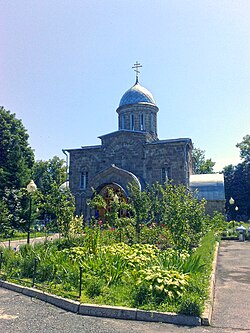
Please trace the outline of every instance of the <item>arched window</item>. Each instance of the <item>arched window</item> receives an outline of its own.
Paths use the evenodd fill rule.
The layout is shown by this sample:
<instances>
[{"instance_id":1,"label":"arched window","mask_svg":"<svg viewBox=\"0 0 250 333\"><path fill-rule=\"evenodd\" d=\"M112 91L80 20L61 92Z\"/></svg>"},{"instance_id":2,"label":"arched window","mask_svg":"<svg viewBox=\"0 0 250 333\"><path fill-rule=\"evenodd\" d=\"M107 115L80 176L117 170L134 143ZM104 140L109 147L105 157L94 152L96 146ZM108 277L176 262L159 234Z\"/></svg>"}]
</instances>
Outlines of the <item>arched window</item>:
<instances>
[{"instance_id":1,"label":"arched window","mask_svg":"<svg viewBox=\"0 0 250 333\"><path fill-rule=\"evenodd\" d=\"M144 114L142 114L144 113L140 114L140 128L142 132L144 129Z\"/></svg>"},{"instance_id":2,"label":"arched window","mask_svg":"<svg viewBox=\"0 0 250 333\"><path fill-rule=\"evenodd\" d=\"M171 167L163 167L161 170L161 182L164 186L165 183L168 183L171 178Z\"/></svg>"},{"instance_id":3,"label":"arched window","mask_svg":"<svg viewBox=\"0 0 250 333\"><path fill-rule=\"evenodd\" d=\"M154 115L152 112L150 115L150 127L152 132L154 132Z\"/></svg>"},{"instance_id":4,"label":"arched window","mask_svg":"<svg viewBox=\"0 0 250 333\"><path fill-rule=\"evenodd\" d=\"M121 115L121 129L124 129L125 127L125 115L123 115L125 114Z\"/></svg>"},{"instance_id":5,"label":"arched window","mask_svg":"<svg viewBox=\"0 0 250 333\"><path fill-rule=\"evenodd\" d=\"M134 130L134 114L131 114L130 117L130 129L133 130Z\"/></svg>"},{"instance_id":6,"label":"arched window","mask_svg":"<svg viewBox=\"0 0 250 333\"><path fill-rule=\"evenodd\" d=\"M165 167L161 169L161 184L163 184L164 185L167 181L167 177L166 168Z\"/></svg>"},{"instance_id":7,"label":"arched window","mask_svg":"<svg viewBox=\"0 0 250 333\"><path fill-rule=\"evenodd\" d=\"M80 175L80 188L84 190L86 190L88 183L88 172L81 172Z\"/></svg>"}]
</instances>

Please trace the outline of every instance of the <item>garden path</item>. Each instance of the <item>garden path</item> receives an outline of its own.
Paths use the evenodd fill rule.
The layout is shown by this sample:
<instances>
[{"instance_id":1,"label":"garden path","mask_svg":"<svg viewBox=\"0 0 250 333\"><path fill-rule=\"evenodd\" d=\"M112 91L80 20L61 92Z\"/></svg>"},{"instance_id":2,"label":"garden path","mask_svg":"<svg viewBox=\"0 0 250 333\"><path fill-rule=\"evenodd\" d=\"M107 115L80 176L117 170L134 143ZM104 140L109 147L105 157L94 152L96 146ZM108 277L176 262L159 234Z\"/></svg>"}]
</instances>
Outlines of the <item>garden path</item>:
<instances>
[{"instance_id":1,"label":"garden path","mask_svg":"<svg viewBox=\"0 0 250 333\"><path fill-rule=\"evenodd\" d=\"M243 242L235 241L222 241L219 250L216 274L214 309L212 319L212 326L226 328L232 328L235 333L238 329L250 331L250 241Z\"/></svg>"},{"instance_id":2,"label":"garden path","mask_svg":"<svg viewBox=\"0 0 250 333\"><path fill-rule=\"evenodd\" d=\"M0 246L7 247L15 248L17 250L19 249L20 245L24 245L27 243L27 239L21 239L19 240L13 240L9 242L9 240L7 241L0 242ZM55 234L49 234L45 237L42 237L30 238L30 244L41 243L41 242L45 242L45 240L51 240L59 238L59 234L57 233Z\"/></svg>"}]
</instances>

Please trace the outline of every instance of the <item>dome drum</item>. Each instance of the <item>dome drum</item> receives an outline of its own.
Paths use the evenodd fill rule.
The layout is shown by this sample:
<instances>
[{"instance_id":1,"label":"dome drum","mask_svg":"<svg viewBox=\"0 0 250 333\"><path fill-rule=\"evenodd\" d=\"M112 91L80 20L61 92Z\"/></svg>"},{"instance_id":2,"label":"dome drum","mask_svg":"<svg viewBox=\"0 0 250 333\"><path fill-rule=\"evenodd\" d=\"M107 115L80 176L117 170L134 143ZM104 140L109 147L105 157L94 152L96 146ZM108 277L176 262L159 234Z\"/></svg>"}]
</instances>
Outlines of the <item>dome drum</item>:
<instances>
[{"instance_id":1,"label":"dome drum","mask_svg":"<svg viewBox=\"0 0 250 333\"><path fill-rule=\"evenodd\" d=\"M137 82L134 86L127 91L122 97L118 109L117 107L118 119L118 124L119 130L123 130L142 131L155 134L154 135L157 140L157 116L158 108L152 95L147 89L143 87Z\"/></svg>"}]
</instances>

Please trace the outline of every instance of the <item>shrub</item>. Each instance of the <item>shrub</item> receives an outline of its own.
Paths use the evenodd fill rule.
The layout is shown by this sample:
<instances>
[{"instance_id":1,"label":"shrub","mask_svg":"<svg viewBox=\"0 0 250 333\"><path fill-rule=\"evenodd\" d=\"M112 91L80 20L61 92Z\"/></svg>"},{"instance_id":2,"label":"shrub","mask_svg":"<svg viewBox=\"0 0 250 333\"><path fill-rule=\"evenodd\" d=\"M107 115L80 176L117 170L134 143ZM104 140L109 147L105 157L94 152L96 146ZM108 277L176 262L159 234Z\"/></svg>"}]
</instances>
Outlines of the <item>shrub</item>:
<instances>
[{"instance_id":1,"label":"shrub","mask_svg":"<svg viewBox=\"0 0 250 333\"><path fill-rule=\"evenodd\" d=\"M88 297L93 298L100 295L102 291L103 283L99 278L92 277L91 279L86 280L86 285L85 292Z\"/></svg>"},{"instance_id":2,"label":"shrub","mask_svg":"<svg viewBox=\"0 0 250 333\"><path fill-rule=\"evenodd\" d=\"M135 287L132 293L133 302L133 306L141 306L148 303L151 297L152 297L152 292L148 289L149 288L145 285L142 284L136 287Z\"/></svg>"},{"instance_id":3,"label":"shrub","mask_svg":"<svg viewBox=\"0 0 250 333\"><path fill-rule=\"evenodd\" d=\"M166 298L172 299L180 297L183 293L188 283L188 275L180 273L180 272L172 270L168 271L162 269L158 266L153 266L153 267L139 271L139 277L137 281L136 285L140 286L144 286L151 292L153 296L159 299L163 300Z\"/></svg>"},{"instance_id":4,"label":"shrub","mask_svg":"<svg viewBox=\"0 0 250 333\"><path fill-rule=\"evenodd\" d=\"M200 316L203 310L203 303L201 299L198 295L192 294L187 294L182 297L180 306L180 310L179 312L183 314L193 316Z\"/></svg>"}]
</instances>

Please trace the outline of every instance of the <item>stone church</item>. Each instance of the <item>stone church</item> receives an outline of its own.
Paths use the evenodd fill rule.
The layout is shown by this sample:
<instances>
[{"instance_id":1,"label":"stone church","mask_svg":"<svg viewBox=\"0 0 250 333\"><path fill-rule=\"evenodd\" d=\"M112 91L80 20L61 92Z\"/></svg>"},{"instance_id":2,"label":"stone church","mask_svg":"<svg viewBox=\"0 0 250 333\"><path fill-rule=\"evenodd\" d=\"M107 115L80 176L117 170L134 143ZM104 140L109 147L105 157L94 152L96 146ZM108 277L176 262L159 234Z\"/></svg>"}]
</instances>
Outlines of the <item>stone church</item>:
<instances>
[{"instance_id":1,"label":"stone church","mask_svg":"<svg viewBox=\"0 0 250 333\"><path fill-rule=\"evenodd\" d=\"M139 83L138 76L138 72L139 63L135 64L136 72L136 81L134 85L124 93L116 110L118 117L118 130L99 137L101 141L100 145L88 146L84 146L80 148L63 150L69 154L69 186L76 200L76 214L83 214L87 220L90 218L90 210L87 204L87 200L93 196L93 187L96 192L105 196L105 192L110 185L116 192L125 197L129 196L127 185L132 182L136 182L142 190L148 185L158 182L162 184L171 179L174 184L183 184L189 187L189 180L192 173L192 142L190 138L168 139L164 140L158 138L157 129L157 114L159 110L151 93Z\"/></svg>"}]
</instances>

